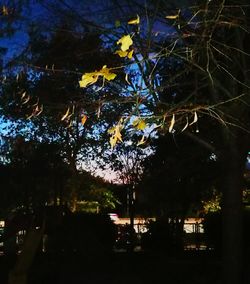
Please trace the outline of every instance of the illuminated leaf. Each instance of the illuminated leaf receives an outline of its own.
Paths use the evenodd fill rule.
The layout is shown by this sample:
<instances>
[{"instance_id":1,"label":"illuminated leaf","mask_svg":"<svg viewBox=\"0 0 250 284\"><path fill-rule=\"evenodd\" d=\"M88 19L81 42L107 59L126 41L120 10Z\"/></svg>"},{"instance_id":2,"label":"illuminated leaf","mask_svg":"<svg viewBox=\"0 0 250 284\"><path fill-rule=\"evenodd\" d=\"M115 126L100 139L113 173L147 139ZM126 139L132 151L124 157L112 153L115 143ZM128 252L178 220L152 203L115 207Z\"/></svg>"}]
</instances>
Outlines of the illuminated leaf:
<instances>
[{"instance_id":1,"label":"illuminated leaf","mask_svg":"<svg viewBox=\"0 0 250 284\"><path fill-rule=\"evenodd\" d=\"M189 124L191 125L197 122L198 121L198 117L196 111L194 114L194 118L192 122Z\"/></svg>"},{"instance_id":2,"label":"illuminated leaf","mask_svg":"<svg viewBox=\"0 0 250 284\"><path fill-rule=\"evenodd\" d=\"M137 146L143 145L146 141L145 138L144 134L141 139L137 144Z\"/></svg>"},{"instance_id":3,"label":"illuminated leaf","mask_svg":"<svg viewBox=\"0 0 250 284\"><path fill-rule=\"evenodd\" d=\"M26 95L26 91L22 94L21 99L23 99Z\"/></svg>"},{"instance_id":4,"label":"illuminated leaf","mask_svg":"<svg viewBox=\"0 0 250 284\"><path fill-rule=\"evenodd\" d=\"M186 119L186 123L182 130L180 131L182 132L187 128L189 124L188 120L188 116Z\"/></svg>"},{"instance_id":5,"label":"illuminated leaf","mask_svg":"<svg viewBox=\"0 0 250 284\"><path fill-rule=\"evenodd\" d=\"M179 16L179 14L175 14L177 15L171 15L165 17L168 19L177 19Z\"/></svg>"},{"instance_id":6,"label":"illuminated leaf","mask_svg":"<svg viewBox=\"0 0 250 284\"><path fill-rule=\"evenodd\" d=\"M130 85L130 83L128 79L128 74L126 73L125 77L125 81Z\"/></svg>"},{"instance_id":7,"label":"illuminated leaf","mask_svg":"<svg viewBox=\"0 0 250 284\"><path fill-rule=\"evenodd\" d=\"M127 51L118 50L114 53L117 54L121 57L126 57L128 53Z\"/></svg>"},{"instance_id":8,"label":"illuminated leaf","mask_svg":"<svg viewBox=\"0 0 250 284\"><path fill-rule=\"evenodd\" d=\"M83 115L83 118L82 116L81 121L82 125L84 125L87 119L87 115Z\"/></svg>"},{"instance_id":9,"label":"illuminated leaf","mask_svg":"<svg viewBox=\"0 0 250 284\"><path fill-rule=\"evenodd\" d=\"M117 44L121 44L121 50L123 51L127 51L133 43L133 41L130 36L131 35L128 35L124 36L117 41Z\"/></svg>"},{"instance_id":10,"label":"illuminated leaf","mask_svg":"<svg viewBox=\"0 0 250 284\"><path fill-rule=\"evenodd\" d=\"M110 69L106 67L108 66L104 65L100 71L98 72L100 76L102 76L109 81L115 79L116 75L115 73L110 73Z\"/></svg>"},{"instance_id":11,"label":"illuminated leaf","mask_svg":"<svg viewBox=\"0 0 250 284\"><path fill-rule=\"evenodd\" d=\"M134 50L132 50L128 52L127 56L130 60L132 58Z\"/></svg>"},{"instance_id":12,"label":"illuminated leaf","mask_svg":"<svg viewBox=\"0 0 250 284\"><path fill-rule=\"evenodd\" d=\"M171 133L173 129L175 122L175 115L173 114L169 128L169 132Z\"/></svg>"},{"instance_id":13,"label":"illuminated leaf","mask_svg":"<svg viewBox=\"0 0 250 284\"><path fill-rule=\"evenodd\" d=\"M37 104L35 108L30 115L26 117L26 119L30 119L35 116L39 116L40 114L43 110L43 106L42 104L40 108L38 104Z\"/></svg>"},{"instance_id":14,"label":"illuminated leaf","mask_svg":"<svg viewBox=\"0 0 250 284\"><path fill-rule=\"evenodd\" d=\"M144 130L146 126L146 124L144 120L140 120L137 126L137 129L140 130Z\"/></svg>"},{"instance_id":15,"label":"illuminated leaf","mask_svg":"<svg viewBox=\"0 0 250 284\"><path fill-rule=\"evenodd\" d=\"M146 127L146 122L142 119L138 118L134 120L133 123L132 123L135 128L139 130L144 130Z\"/></svg>"},{"instance_id":16,"label":"illuminated leaf","mask_svg":"<svg viewBox=\"0 0 250 284\"><path fill-rule=\"evenodd\" d=\"M113 135L113 136L110 137L110 143L112 150L114 148L117 142L117 137Z\"/></svg>"},{"instance_id":17,"label":"illuminated leaf","mask_svg":"<svg viewBox=\"0 0 250 284\"><path fill-rule=\"evenodd\" d=\"M96 81L97 83L98 78L98 74L97 76L95 72L91 72L93 73L86 73L82 76L82 80L80 81L79 82L81 88L87 87L87 86L95 83Z\"/></svg>"},{"instance_id":18,"label":"illuminated leaf","mask_svg":"<svg viewBox=\"0 0 250 284\"><path fill-rule=\"evenodd\" d=\"M30 96L28 96L23 102L22 100L22 104L24 104L28 103L29 99L30 101Z\"/></svg>"},{"instance_id":19,"label":"illuminated leaf","mask_svg":"<svg viewBox=\"0 0 250 284\"><path fill-rule=\"evenodd\" d=\"M36 113L40 110L39 106L37 105L34 111Z\"/></svg>"},{"instance_id":20,"label":"illuminated leaf","mask_svg":"<svg viewBox=\"0 0 250 284\"><path fill-rule=\"evenodd\" d=\"M97 118L99 119L100 118L101 110L101 105L99 104L97 111Z\"/></svg>"},{"instance_id":21,"label":"illuminated leaf","mask_svg":"<svg viewBox=\"0 0 250 284\"><path fill-rule=\"evenodd\" d=\"M69 115L70 108L68 108L66 112L61 119L61 121L65 120Z\"/></svg>"},{"instance_id":22,"label":"illuminated leaf","mask_svg":"<svg viewBox=\"0 0 250 284\"><path fill-rule=\"evenodd\" d=\"M180 14L180 10L178 10L178 13L174 15L169 15L164 18L169 19L173 20L178 18Z\"/></svg>"},{"instance_id":23,"label":"illuminated leaf","mask_svg":"<svg viewBox=\"0 0 250 284\"><path fill-rule=\"evenodd\" d=\"M111 73L109 67L108 69L106 65L104 65L101 70L92 72L90 73L86 73L82 76L82 80L80 81L79 82L80 87L83 88L93 84L96 83L99 77L100 76L101 76L105 79L109 81L114 79L116 76L116 74L115 73Z\"/></svg>"},{"instance_id":24,"label":"illuminated leaf","mask_svg":"<svg viewBox=\"0 0 250 284\"><path fill-rule=\"evenodd\" d=\"M75 106L74 104L72 110L71 114L68 115L67 119L70 119L73 114L74 114Z\"/></svg>"},{"instance_id":25,"label":"illuminated leaf","mask_svg":"<svg viewBox=\"0 0 250 284\"><path fill-rule=\"evenodd\" d=\"M70 121L70 122L67 126L66 128L68 128L72 127L72 121Z\"/></svg>"},{"instance_id":26,"label":"illuminated leaf","mask_svg":"<svg viewBox=\"0 0 250 284\"><path fill-rule=\"evenodd\" d=\"M113 134L115 131L115 127L111 127L113 128L108 129L108 133L111 134Z\"/></svg>"},{"instance_id":27,"label":"illuminated leaf","mask_svg":"<svg viewBox=\"0 0 250 284\"><path fill-rule=\"evenodd\" d=\"M4 16L8 16L9 15L9 11L7 7L4 5L2 8L2 13Z\"/></svg>"},{"instance_id":28,"label":"illuminated leaf","mask_svg":"<svg viewBox=\"0 0 250 284\"><path fill-rule=\"evenodd\" d=\"M128 24L133 25L139 24L140 22L140 18L138 14L136 18L137 19L133 19L129 21L128 20Z\"/></svg>"},{"instance_id":29,"label":"illuminated leaf","mask_svg":"<svg viewBox=\"0 0 250 284\"><path fill-rule=\"evenodd\" d=\"M132 58L134 50L126 51L118 50L114 53L117 54L121 57L128 57L130 60Z\"/></svg>"},{"instance_id":30,"label":"illuminated leaf","mask_svg":"<svg viewBox=\"0 0 250 284\"><path fill-rule=\"evenodd\" d=\"M122 136L120 132L121 128L120 127L116 127L116 130L114 135L115 135L116 138L117 136L117 140L121 142L122 142Z\"/></svg>"},{"instance_id":31,"label":"illuminated leaf","mask_svg":"<svg viewBox=\"0 0 250 284\"><path fill-rule=\"evenodd\" d=\"M43 109L43 105L41 105L40 110L39 108L36 114L36 116L38 116L42 113Z\"/></svg>"},{"instance_id":32,"label":"illuminated leaf","mask_svg":"<svg viewBox=\"0 0 250 284\"><path fill-rule=\"evenodd\" d=\"M114 147L117 143L118 142L122 142L123 140L122 141L122 136L120 130L121 132L122 128L121 119L118 124L110 129L108 131L109 134L113 134L112 135L110 138L110 140L111 148L115 148Z\"/></svg>"}]
</instances>

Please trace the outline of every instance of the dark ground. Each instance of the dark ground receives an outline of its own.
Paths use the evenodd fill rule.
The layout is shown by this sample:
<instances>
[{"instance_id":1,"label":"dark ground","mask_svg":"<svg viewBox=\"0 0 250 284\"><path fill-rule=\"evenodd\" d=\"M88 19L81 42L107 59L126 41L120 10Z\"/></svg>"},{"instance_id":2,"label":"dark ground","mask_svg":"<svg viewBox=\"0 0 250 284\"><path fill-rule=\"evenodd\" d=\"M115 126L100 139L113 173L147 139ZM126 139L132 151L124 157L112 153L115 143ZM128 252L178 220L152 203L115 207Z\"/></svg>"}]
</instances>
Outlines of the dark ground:
<instances>
[{"instance_id":1,"label":"dark ground","mask_svg":"<svg viewBox=\"0 0 250 284\"><path fill-rule=\"evenodd\" d=\"M90 258L83 255L70 254L55 255L42 254L37 256L29 275L28 280L28 284L67 284L76 284L80 283L89 284L105 283L112 284L142 284L162 283L187 284L217 284L221 283L220 278L220 262L218 258L206 252L189 251L174 257L159 253L148 253L144 252L130 253L114 253L103 256L94 256ZM0 283L7 284L7 277L9 268L13 265L14 262L1 255L0 260L1 270L2 270Z\"/></svg>"},{"instance_id":2,"label":"dark ground","mask_svg":"<svg viewBox=\"0 0 250 284\"><path fill-rule=\"evenodd\" d=\"M201 251L186 251L178 256L168 256L162 253L149 253L145 252L125 253L127 252L107 254L109 255L87 257L83 255L72 254L68 255L64 254L58 255L41 254L37 256L28 276L28 284L84 284L99 284L103 283L112 284L157 284L161 283L178 284L223 284L221 281L221 263L218 257L211 252ZM7 284L8 274L9 269L13 266L14 260L0 255L0 284ZM246 260L244 272L245 274L243 284L250 284L250 265Z\"/></svg>"}]
</instances>

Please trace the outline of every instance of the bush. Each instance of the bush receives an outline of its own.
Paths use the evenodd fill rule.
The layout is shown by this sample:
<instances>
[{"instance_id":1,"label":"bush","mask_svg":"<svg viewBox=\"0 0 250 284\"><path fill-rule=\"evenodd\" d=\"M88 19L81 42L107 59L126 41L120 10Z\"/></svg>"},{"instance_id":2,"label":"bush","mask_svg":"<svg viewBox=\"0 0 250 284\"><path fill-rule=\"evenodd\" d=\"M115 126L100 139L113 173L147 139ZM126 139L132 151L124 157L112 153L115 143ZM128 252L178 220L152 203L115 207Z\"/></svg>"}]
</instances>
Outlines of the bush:
<instances>
[{"instance_id":1,"label":"bush","mask_svg":"<svg viewBox=\"0 0 250 284\"><path fill-rule=\"evenodd\" d=\"M116 238L116 227L110 219L109 216L96 214L78 213L73 213L63 217L61 224L55 226L53 230L48 233L48 243L47 250L50 251L64 252L95 253L107 251L111 251L114 245Z\"/></svg>"},{"instance_id":2,"label":"bush","mask_svg":"<svg viewBox=\"0 0 250 284\"><path fill-rule=\"evenodd\" d=\"M217 212L212 212L207 214L204 218L203 224L206 243L207 247L213 249L217 252L221 252L222 248L222 215L221 211ZM244 252L250 251L250 211L248 210L244 210L243 215L243 238Z\"/></svg>"},{"instance_id":3,"label":"bush","mask_svg":"<svg viewBox=\"0 0 250 284\"><path fill-rule=\"evenodd\" d=\"M148 230L146 233L142 234L141 242L142 246L142 249L146 250L161 251L171 253L179 251L183 249L183 245L182 234L180 234L180 230L179 229L180 224L175 224L169 223L168 219L163 218L156 221L151 221L148 225Z\"/></svg>"}]
</instances>

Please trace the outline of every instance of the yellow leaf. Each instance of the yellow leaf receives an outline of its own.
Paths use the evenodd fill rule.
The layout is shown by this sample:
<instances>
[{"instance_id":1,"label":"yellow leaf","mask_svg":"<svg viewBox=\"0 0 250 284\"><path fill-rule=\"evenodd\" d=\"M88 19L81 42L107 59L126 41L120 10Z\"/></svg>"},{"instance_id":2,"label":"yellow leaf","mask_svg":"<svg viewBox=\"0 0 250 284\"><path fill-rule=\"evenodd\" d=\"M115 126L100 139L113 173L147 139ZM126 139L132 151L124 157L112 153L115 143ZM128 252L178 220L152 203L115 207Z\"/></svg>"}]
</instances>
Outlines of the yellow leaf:
<instances>
[{"instance_id":1,"label":"yellow leaf","mask_svg":"<svg viewBox=\"0 0 250 284\"><path fill-rule=\"evenodd\" d=\"M144 134L141 139L137 144L137 146L143 145L146 141L145 138Z\"/></svg>"},{"instance_id":2,"label":"yellow leaf","mask_svg":"<svg viewBox=\"0 0 250 284\"><path fill-rule=\"evenodd\" d=\"M126 51L118 50L114 53L117 54L121 57L126 57L127 56L130 60L132 58L134 50Z\"/></svg>"},{"instance_id":3,"label":"yellow leaf","mask_svg":"<svg viewBox=\"0 0 250 284\"><path fill-rule=\"evenodd\" d=\"M118 141L122 142L122 136L120 132L121 128L120 126L117 126L115 132L115 134L114 134Z\"/></svg>"},{"instance_id":4,"label":"yellow leaf","mask_svg":"<svg viewBox=\"0 0 250 284\"><path fill-rule=\"evenodd\" d=\"M197 122L198 121L198 117L196 111L194 114L194 118L192 122L189 124L191 125Z\"/></svg>"},{"instance_id":5,"label":"yellow leaf","mask_svg":"<svg viewBox=\"0 0 250 284\"><path fill-rule=\"evenodd\" d=\"M114 53L117 54L121 57L126 57L128 53L127 51L118 50Z\"/></svg>"},{"instance_id":6,"label":"yellow leaf","mask_svg":"<svg viewBox=\"0 0 250 284\"><path fill-rule=\"evenodd\" d=\"M61 119L61 121L65 120L69 115L70 108L68 108L66 112Z\"/></svg>"},{"instance_id":7,"label":"yellow leaf","mask_svg":"<svg viewBox=\"0 0 250 284\"><path fill-rule=\"evenodd\" d=\"M168 19L177 19L179 16L179 14L175 14L177 15L171 15L165 17Z\"/></svg>"},{"instance_id":8,"label":"yellow leaf","mask_svg":"<svg viewBox=\"0 0 250 284\"><path fill-rule=\"evenodd\" d=\"M173 129L175 122L175 115L173 114L169 128L169 132L171 133Z\"/></svg>"},{"instance_id":9,"label":"yellow leaf","mask_svg":"<svg viewBox=\"0 0 250 284\"><path fill-rule=\"evenodd\" d=\"M123 140L122 141L122 136L120 131L122 130L122 126L120 122L117 125L108 130L108 133L113 135L110 137L110 141L111 147L112 148L116 145L118 141L122 142Z\"/></svg>"},{"instance_id":10,"label":"yellow leaf","mask_svg":"<svg viewBox=\"0 0 250 284\"><path fill-rule=\"evenodd\" d=\"M113 136L110 137L110 143L112 150L114 148L117 142L117 137L113 135Z\"/></svg>"},{"instance_id":11,"label":"yellow leaf","mask_svg":"<svg viewBox=\"0 0 250 284\"><path fill-rule=\"evenodd\" d=\"M130 60L132 58L134 50L132 50L128 52L127 56Z\"/></svg>"},{"instance_id":12,"label":"yellow leaf","mask_svg":"<svg viewBox=\"0 0 250 284\"><path fill-rule=\"evenodd\" d=\"M125 77L125 81L130 85L129 79L128 78L128 74L126 73Z\"/></svg>"},{"instance_id":13,"label":"yellow leaf","mask_svg":"<svg viewBox=\"0 0 250 284\"><path fill-rule=\"evenodd\" d=\"M2 8L2 13L4 16L8 16L9 15L9 11L7 7L4 5Z\"/></svg>"},{"instance_id":14,"label":"yellow leaf","mask_svg":"<svg viewBox=\"0 0 250 284\"><path fill-rule=\"evenodd\" d=\"M43 109L43 105L41 105L40 109L38 111L35 115L38 116L42 113Z\"/></svg>"},{"instance_id":15,"label":"yellow leaf","mask_svg":"<svg viewBox=\"0 0 250 284\"><path fill-rule=\"evenodd\" d=\"M79 82L80 87L82 88L87 87L87 86L95 83L96 81L97 83L98 78L98 74L97 76L95 72L91 72L93 73L86 73L82 76L82 80L80 81Z\"/></svg>"},{"instance_id":16,"label":"yellow leaf","mask_svg":"<svg viewBox=\"0 0 250 284\"><path fill-rule=\"evenodd\" d=\"M21 99L23 99L26 95L26 91L22 94Z\"/></svg>"},{"instance_id":17,"label":"yellow leaf","mask_svg":"<svg viewBox=\"0 0 250 284\"><path fill-rule=\"evenodd\" d=\"M139 130L144 130L146 128L146 124L144 120L139 118L135 120L134 119L133 126Z\"/></svg>"},{"instance_id":18,"label":"yellow leaf","mask_svg":"<svg viewBox=\"0 0 250 284\"><path fill-rule=\"evenodd\" d=\"M84 125L87 119L87 115L83 115L83 118L82 116L81 121L82 125Z\"/></svg>"},{"instance_id":19,"label":"yellow leaf","mask_svg":"<svg viewBox=\"0 0 250 284\"><path fill-rule=\"evenodd\" d=\"M174 15L169 15L164 18L168 19L172 19L173 20L178 18L180 14L180 10L178 10L178 13Z\"/></svg>"},{"instance_id":20,"label":"yellow leaf","mask_svg":"<svg viewBox=\"0 0 250 284\"><path fill-rule=\"evenodd\" d=\"M113 127L109 129L108 128L108 133L111 134L113 134L115 131L115 126Z\"/></svg>"},{"instance_id":21,"label":"yellow leaf","mask_svg":"<svg viewBox=\"0 0 250 284\"><path fill-rule=\"evenodd\" d=\"M105 65L104 65L101 70L88 73L86 73L82 76L82 80L80 81L79 82L80 87L83 88L93 84L96 83L99 77L100 76L101 76L109 81L114 79L116 76L116 74L114 73L110 73L110 69Z\"/></svg>"},{"instance_id":22,"label":"yellow leaf","mask_svg":"<svg viewBox=\"0 0 250 284\"><path fill-rule=\"evenodd\" d=\"M130 36L131 35L128 35L124 36L117 41L117 44L121 44L121 50L123 51L127 51L133 43L133 41Z\"/></svg>"},{"instance_id":23,"label":"yellow leaf","mask_svg":"<svg viewBox=\"0 0 250 284\"><path fill-rule=\"evenodd\" d=\"M102 76L109 81L115 79L116 75L115 73L110 73L110 69L106 67L106 66L105 64L99 72L101 76Z\"/></svg>"},{"instance_id":24,"label":"yellow leaf","mask_svg":"<svg viewBox=\"0 0 250 284\"><path fill-rule=\"evenodd\" d=\"M131 19L133 20L128 21L128 24L132 25L136 24L135 25L140 23L140 18L138 14L137 15L136 19Z\"/></svg>"},{"instance_id":25,"label":"yellow leaf","mask_svg":"<svg viewBox=\"0 0 250 284\"><path fill-rule=\"evenodd\" d=\"M140 130L144 130L146 126L146 124L144 120L140 120L137 126L137 129Z\"/></svg>"},{"instance_id":26,"label":"yellow leaf","mask_svg":"<svg viewBox=\"0 0 250 284\"><path fill-rule=\"evenodd\" d=\"M189 124L188 120L188 116L186 119L186 123L182 130L180 131L182 132L187 128Z\"/></svg>"},{"instance_id":27,"label":"yellow leaf","mask_svg":"<svg viewBox=\"0 0 250 284\"><path fill-rule=\"evenodd\" d=\"M97 111L97 118L99 119L100 118L101 110L101 105L99 105Z\"/></svg>"}]
</instances>

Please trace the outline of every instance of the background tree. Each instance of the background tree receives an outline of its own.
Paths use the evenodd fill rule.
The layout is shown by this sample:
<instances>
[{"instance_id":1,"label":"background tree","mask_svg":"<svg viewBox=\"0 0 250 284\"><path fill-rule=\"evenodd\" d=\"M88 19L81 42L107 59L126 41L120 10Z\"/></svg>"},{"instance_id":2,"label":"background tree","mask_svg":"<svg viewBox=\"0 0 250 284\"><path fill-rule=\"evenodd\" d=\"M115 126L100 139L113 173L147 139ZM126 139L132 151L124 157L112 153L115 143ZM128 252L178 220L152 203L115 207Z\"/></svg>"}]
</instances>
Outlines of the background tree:
<instances>
[{"instance_id":1,"label":"background tree","mask_svg":"<svg viewBox=\"0 0 250 284\"><path fill-rule=\"evenodd\" d=\"M170 218L175 218L184 220L187 216L195 216L199 214L201 207L201 201L206 194L219 178L219 173L216 159L212 153L204 150L202 146L198 146L188 137L181 135L168 136L163 136L156 140L154 144L154 152L145 161L140 193L142 201L147 204L147 210L153 210L154 214L159 217L164 216Z\"/></svg>"}]
</instances>

